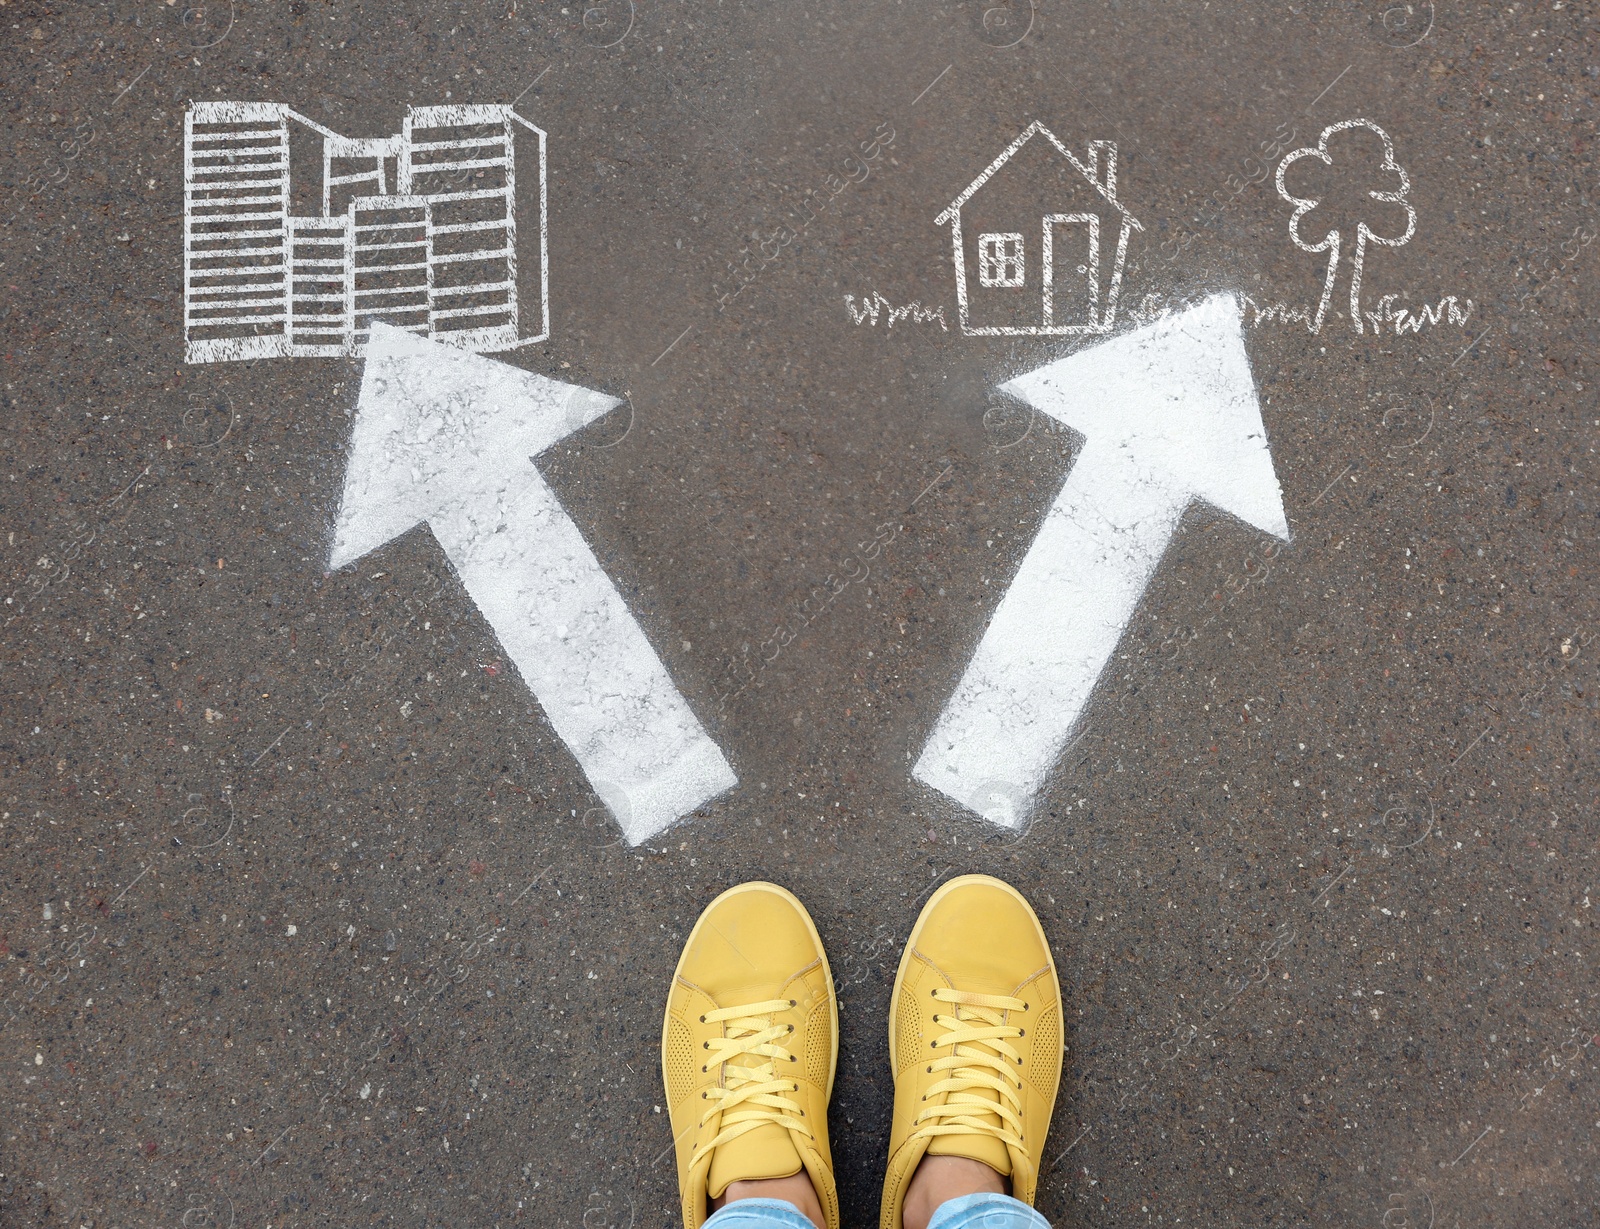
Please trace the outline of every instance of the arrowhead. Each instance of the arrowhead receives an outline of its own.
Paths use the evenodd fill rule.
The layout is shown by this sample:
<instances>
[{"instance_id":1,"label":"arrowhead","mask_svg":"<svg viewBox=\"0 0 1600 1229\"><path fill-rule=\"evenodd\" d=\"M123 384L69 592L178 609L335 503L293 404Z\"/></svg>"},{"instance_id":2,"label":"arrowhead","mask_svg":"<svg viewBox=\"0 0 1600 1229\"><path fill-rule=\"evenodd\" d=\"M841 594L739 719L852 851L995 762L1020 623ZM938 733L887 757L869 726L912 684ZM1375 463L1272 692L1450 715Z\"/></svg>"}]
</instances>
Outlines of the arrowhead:
<instances>
[{"instance_id":1,"label":"arrowhead","mask_svg":"<svg viewBox=\"0 0 1600 1229\"><path fill-rule=\"evenodd\" d=\"M1232 294L1217 294L1195 306L1022 375L1001 388L1080 432L1093 443L1121 448L1149 481L1171 488L1175 498L1197 497L1272 535L1288 540L1289 530L1242 334L1239 303Z\"/></svg>"},{"instance_id":2,"label":"arrowhead","mask_svg":"<svg viewBox=\"0 0 1600 1229\"><path fill-rule=\"evenodd\" d=\"M490 514L534 478L533 457L621 403L618 398L553 380L376 322L371 329L342 501L329 566L338 569L444 510L471 504Z\"/></svg>"}]
</instances>

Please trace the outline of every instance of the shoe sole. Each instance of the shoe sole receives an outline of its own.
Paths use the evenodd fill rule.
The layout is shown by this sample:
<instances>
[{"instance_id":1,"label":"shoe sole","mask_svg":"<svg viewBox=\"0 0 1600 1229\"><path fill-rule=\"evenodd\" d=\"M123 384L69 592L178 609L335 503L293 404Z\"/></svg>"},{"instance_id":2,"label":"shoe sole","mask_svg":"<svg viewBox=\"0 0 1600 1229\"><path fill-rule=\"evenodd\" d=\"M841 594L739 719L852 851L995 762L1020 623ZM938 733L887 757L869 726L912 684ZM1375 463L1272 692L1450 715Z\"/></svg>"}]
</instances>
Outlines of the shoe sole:
<instances>
[{"instance_id":1,"label":"shoe sole","mask_svg":"<svg viewBox=\"0 0 1600 1229\"><path fill-rule=\"evenodd\" d=\"M779 885L764 881L750 881L725 890L704 908L681 952L673 976L674 985L682 973L684 962L703 925L715 907L724 900L744 893L760 891L778 895L794 907L803 921L819 955L826 981L831 1023L831 1051L827 1093L830 1100L836 1074L839 1042L838 1004L834 981L823 943L808 910L795 895ZM667 1060L665 1044L671 1015L670 989L667 1005L663 1016L661 1058L664 1073Z\"/></svg>"},{"instance_id":2,"label":"shoe sole","mask_svg":"<svg viewBox=\"0 0 1600 1229\"><path fill-rule=\"evenodd\" d=\"M1036 914L1025 897L1008 883L991 876L974 874L957 877L941 885L926 902L906 942L891 994L888 1034L891 1074L899 1071L896 1040L895 1014L909 964L926 920L942 897L963 886L979 884L998 888L1021 904L1031 921L1043 947L1057 1003L1061 1006L1063 1036L1065 1027L1064 1003L1051 947ZM1047 1128L1053 1114L1056 1097L1052 1097L1046 1119ZM1060 1089L1057 1079L1057 1098Z\"/></svg>"}]
</instances>

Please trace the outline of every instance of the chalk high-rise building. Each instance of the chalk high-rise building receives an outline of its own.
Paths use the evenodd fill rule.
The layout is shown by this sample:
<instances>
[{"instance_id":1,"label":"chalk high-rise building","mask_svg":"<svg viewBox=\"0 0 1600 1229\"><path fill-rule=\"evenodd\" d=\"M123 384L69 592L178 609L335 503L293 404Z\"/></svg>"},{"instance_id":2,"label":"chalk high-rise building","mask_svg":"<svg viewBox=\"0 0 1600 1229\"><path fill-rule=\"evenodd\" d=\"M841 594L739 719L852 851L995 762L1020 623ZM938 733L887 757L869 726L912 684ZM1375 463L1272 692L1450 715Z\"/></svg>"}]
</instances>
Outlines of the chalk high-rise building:
<instances>
[{"instance_id":1,"label":"chalk high-rise building","mask_svg":"<svg viewBox=\"0 0 1600 1229\"><path fill-rule=\"evenodd\" d=\"M503 105L467 105L418 107L407 113L401 134L377 138L346 138L278 103L205 102L192 105L185 123L185 337L187 361L199 363L281 356L336 356L361 354L374 319L477 352L495 352L546 339L549 333L546 208L546 134ZM518 216L537 219L538 250L519 251ZM319 178L316 193L292 180L292 173Z\"/></svg>"}]
</instances>

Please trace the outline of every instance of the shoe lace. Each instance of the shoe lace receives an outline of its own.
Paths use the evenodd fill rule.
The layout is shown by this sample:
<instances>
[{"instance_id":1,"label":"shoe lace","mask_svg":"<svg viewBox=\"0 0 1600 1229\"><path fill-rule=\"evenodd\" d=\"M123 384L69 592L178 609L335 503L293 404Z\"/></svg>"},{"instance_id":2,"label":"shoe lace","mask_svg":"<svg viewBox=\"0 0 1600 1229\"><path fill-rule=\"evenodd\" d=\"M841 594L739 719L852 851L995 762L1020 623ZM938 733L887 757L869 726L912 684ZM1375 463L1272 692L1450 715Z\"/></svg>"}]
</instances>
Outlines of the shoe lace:
<instances>
[{"instance_id":1,"label":"shoe lace","mask_svg":"<svg viewBox=\"0 0 1600 1229\"><path fill-rule=\"evenodd\" d=\"M721 1128L716 1136L696 1149L689 1160L691 1168L717 1148L764 1125L774 1125L811 1134L804 1112L789 1094L799 1090L798 1082L778 1074L778 1063L798 1061L778 1040L794 1031L793 1025L774 1022L774 1014L794 1008L795 1000L782 999L711 1010L701 1017L702 1023L724 1023L725 1034L702 1043L709 1054L703 1072L718 1064L723 1068L720 1081L701 1093L710 1103L700 1118L701 1126L721 1112Z\"/></svg>"},{"instance_id":2,"label":"shoe lace","mask_svg":"<svg viewBox=\"0 0 1600 1229\"><path fill-rule=\"evenodd\" d=\"M930 1048L939 1055L928 1066L928 1071L949 1073L928 1088L924 1101L946 1094L943 1103L929 1106L918 1114L911 1138L983 1133L1019 1150L1023 1147L1021 1111L1023 1082L1018 1071L1024 1060L1009 1040L1025 1036L1025 1028L1005 1021L1006 1013L1027 1011L1029 1004L1013 997L936 988L931 997L955 1008L954 1014L934 1014L932 1024L947 1031L930 1042Z\"/></svg>"}]
</instances>

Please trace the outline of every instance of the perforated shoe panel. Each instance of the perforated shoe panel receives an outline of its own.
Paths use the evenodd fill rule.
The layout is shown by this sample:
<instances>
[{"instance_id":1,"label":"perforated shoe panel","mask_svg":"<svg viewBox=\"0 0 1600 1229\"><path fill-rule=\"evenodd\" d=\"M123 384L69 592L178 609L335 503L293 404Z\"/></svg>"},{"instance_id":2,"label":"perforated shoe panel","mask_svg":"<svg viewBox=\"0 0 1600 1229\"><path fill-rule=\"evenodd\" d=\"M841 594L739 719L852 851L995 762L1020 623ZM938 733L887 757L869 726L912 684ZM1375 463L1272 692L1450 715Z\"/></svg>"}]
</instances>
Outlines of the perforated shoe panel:
<instances>
[{"instance_id":1,"label":"perforated shoe panel","mask_svg":"<svg viewBox=\"0 0 1600 1229\"><path fill-rule=\"evenodd\" d=\"M693 1091L700 1064L695 1057L693 1044L688 1026L674 1015L668 1021L666 1043L666 1070L668 1094L673 1104L681 1103Z\"/></svg>"},{"instance_id":2,"label":"perforated shoe panel","mask_svg":"<svg viewBox=\"0 0 1600 1229\"><path fill-rule=\"evenodd\" d=\"M1052 1098L1059 1080L1062 1059L1061 1034L1058 1009L1053 1005L1040 1014L1030 1031L1032 1044L1028 1072L1028 1081L1040 1095L1048 1099Z\"/></svg>"},{"instance_id":3,"label":"perforated shoe panel","mask_svg":"<svg viewBox=\"0 0 1600 1229\"><path fill-rule=\"evenodd\" d=\"M808 1078L820 1088L827 1089L829 1085L830 1071L832 1064L832 1049L828 1015L825 1009L816 1012L808 1023L804 1060Z\"/></svg>"},{"instance_id":4,"label":"perforated shoe panel","mask_svg":"<svg viewBox=\"0 0 1600 1229\"><path fill-rule=\"evenodd\" d=\"M919 1061L923 1042L923 1015L915 991L905 987L901 992L896 1008L896 1055L900 1069L913 1062Z\"/></svg>"}]
</instances>

